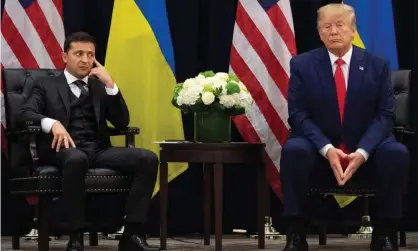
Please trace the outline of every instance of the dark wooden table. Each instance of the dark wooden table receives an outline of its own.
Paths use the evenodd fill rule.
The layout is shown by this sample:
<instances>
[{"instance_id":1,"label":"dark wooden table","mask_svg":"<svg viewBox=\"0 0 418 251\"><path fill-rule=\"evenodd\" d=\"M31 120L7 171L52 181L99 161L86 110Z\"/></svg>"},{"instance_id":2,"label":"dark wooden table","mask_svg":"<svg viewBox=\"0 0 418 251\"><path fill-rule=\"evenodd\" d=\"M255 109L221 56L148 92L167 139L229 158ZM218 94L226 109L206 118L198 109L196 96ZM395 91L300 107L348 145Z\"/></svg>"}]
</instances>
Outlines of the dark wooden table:
<instances>
[{"instance_id":1,"label":"dark wooden table","mask_svg":"<svg viewBox=\"0 0 418 251\"><path fill-rule=\"evenodd\" d=\"M204 245L210 245L210 218L211 196L211 176L213 176L214 184L215 230L215 251L222 250L222 224L223 202L223 164L232 163L242 163L257 170L258 210L257 216L258 220L258 245L259 249L265 249L264 217L266 214L266 202L268 194L268 187L265 176L264 159L265 155L264 148L264 144L239 142L235 143L200 143L184 142L178 143L168 142L160 143L160 218L161 228L160 245L163 250L167 250L167 218L168 162L177 162L200 163L204 163L204 198L203 202L204 216Z\"/></svg>"}]
</instances>

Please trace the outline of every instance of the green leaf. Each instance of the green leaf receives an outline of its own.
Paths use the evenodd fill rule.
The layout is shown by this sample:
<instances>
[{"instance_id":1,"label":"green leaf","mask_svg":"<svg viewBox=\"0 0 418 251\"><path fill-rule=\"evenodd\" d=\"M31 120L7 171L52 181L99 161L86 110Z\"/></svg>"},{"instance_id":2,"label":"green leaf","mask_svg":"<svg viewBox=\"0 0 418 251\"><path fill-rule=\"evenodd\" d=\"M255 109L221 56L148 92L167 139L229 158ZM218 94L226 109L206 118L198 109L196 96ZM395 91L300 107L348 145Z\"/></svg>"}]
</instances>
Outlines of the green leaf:
<instances>
[{"instance_id":1,"label":"green leaf","mask_svg":"<svg viewBox=\"0 0 418 251\"><path fill-rule=\"evenodd\" d=\"M240 88L238 84L234 82L230 81L228 83L227 81L226 87L228 96L229 95L231 95L235 93L240 93Z\"/></svg>"},{"instance_id":2,"label":"green leaf","mask_svg":"<svg viewBox=\"0 0 418 251\"><path fill-rule=\"evenodd\" d=\"M236 75L232 74L228 74L229 76L228 81L231 80L238 82L240 81L238 77Z\"/></svg>"},{"instance_id":3,"label":"green leaf","mask_svg":"<svg viewBox=\"0 0 418 251\"><path fill-rule=\"evenodd\" d=\"M206 71L199 73L202 75L206 77L211 77L215 76L215 74L211 69L210 71Z\"/></svg>"}]
</instances>

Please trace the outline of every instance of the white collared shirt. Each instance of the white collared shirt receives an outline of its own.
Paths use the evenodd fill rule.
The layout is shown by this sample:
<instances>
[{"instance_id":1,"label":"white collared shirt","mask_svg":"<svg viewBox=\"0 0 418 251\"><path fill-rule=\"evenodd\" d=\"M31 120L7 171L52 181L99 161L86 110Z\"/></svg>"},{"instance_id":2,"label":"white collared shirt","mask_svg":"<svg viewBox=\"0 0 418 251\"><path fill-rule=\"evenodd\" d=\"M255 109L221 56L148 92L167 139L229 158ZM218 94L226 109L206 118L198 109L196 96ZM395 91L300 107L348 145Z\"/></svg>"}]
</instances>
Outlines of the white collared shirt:
<instances>
[{"instance_id":1,"label":"white collared shirt","mask_svg":"<svg viewBox=\"0 0 418 251\"><path fill-rule=\"evenodd\" d=\"M346 90L348 86L349 70L352 56L353 48L352 46L347 53L343 56L341 57L344 62L343 66L342 64L342 69L344 76L346 88ZM340 58L338 57L329 51L328 51L332 67L333 73L334 76L337 66L336 60ZM322 148L320 150L321 155L325 157L327 152L330 148L335 147L331 144L327 144ZM355 151L363 155L363 156L367 162L369 155L364 149L363 149L360 148Z\"/></svg>"},{"instance_id":2,"label":"white collared shirt","mask_svg":"<svg viewBox=\"0 0 418 251\"><path fill-rule=\"evenodd\" d=\"M64 71L64 75L66 78L68 84L72 92L77 98L81 95L81 91L78 87L78 86L74 84L75 81L80 80L81 80L86 83L85 89L86 87L87 89L88 81L88 76L84 77L83 79L79 79L74 76L65 69ZM48 133L50 132L53 125L57 120L50 118L45 118L41 120L41 128L44 133ZM109 88L105 87L106 93L109 95L117 95L119 91L117 86L115 82L113 88Z\"/></svg>"}]
</instances>

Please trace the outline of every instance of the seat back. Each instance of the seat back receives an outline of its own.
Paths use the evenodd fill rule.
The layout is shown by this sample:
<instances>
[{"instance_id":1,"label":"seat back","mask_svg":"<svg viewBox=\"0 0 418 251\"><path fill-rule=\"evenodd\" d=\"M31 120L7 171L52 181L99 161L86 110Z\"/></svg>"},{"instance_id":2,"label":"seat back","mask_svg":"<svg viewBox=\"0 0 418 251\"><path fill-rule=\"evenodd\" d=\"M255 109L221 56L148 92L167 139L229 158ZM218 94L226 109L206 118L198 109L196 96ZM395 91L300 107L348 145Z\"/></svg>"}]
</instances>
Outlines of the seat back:
<instances>
[{"instance_id":1,"label":"seat back","mask_svg":"<svg viewBox=\"0 0 418 251\"><path fill-rule=\"evenodd\" d=\"M395 115L396 115L395 124L396 127L403 127L408 130L410 129L409 106L409 89L411 82L411 70L398 70L392 72L392 81L395 97L396 102L396 106Z\"/></svg>"},{"instance_id":2,"label":"seat back","mask_svg":"<svg viewBox=\"0 0 418 251\"><path fill-rule=\"evenodd\" d=\"M6 125L6 131L13 131L19 129L22 125L18 125L17 118L26 99L31 95L32 89L37 78L42 77L58 75L62 72L62 70L48 69L4 69L2 75L3 79L5 107ZM27 175L29 171L29 166L31 162L29 152L27 139L22 137L14 138L8 137L8 150L9 164L13 171L12 176L17 176Z\"/></svg>"}]
</instances>

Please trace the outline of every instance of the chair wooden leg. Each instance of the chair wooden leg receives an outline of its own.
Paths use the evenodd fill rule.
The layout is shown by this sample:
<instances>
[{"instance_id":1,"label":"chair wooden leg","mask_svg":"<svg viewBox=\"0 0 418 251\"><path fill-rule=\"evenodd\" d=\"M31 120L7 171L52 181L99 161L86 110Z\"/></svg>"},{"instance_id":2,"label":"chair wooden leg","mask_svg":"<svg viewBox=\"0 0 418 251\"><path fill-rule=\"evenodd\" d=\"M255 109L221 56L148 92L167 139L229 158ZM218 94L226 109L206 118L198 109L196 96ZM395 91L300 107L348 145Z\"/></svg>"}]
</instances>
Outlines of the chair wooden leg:
<instances>
[{"instance_id":1,"label":"chair wooden leg","mask_svg":"<svg viewBox=\"0 0 418 251\"><path fill-rule=\"evenodd\" d=\"M406 247L406 233L404 229L402 228L401 227L400 234L400 247Z\"/></svg>"},{"instance_id":2,"label":"chair wooden leg","mask_svg":"<svg viewBox=\"0 0 418 251\"><path fill-rule=\"evenodd\" d=\"M38 243L38 251L49 251L49 238L48 217L48 198L42 197L41 197L39 201L39 216L38 220L39 222L38 234L39 232Z\"/></svg>"},{"instance_id":3,"label":"chair wooden leg","mask_svg":"<svg viewBox=\"0 0 418 251\"><path fill-rule=\"evenodd\" d=\"M327 243L326 225L325 221L321 227L321 229L319 235L319 245L326 245Z\"/></svg>"},{"instance_id":4,"label":"chair wooden leg","mask_svg":"<svg viewBox=\"0 0 418 251\"><path fill-rule=\"evenodd\" d=\"M19 250L20 248L20 237L17 233L17 235L12 236L12 250Z\"/></svg>"},{"instance_id":5,"label":"chair wooden leg","mask_svg":"<svg viewBox=\"0 0 418 251\"><path fill-rule=\"evenodd\" d=\"M89 246L98 246L98 233L96 232L90 232L89 235Z\"/></svg>"}]
</instances>

